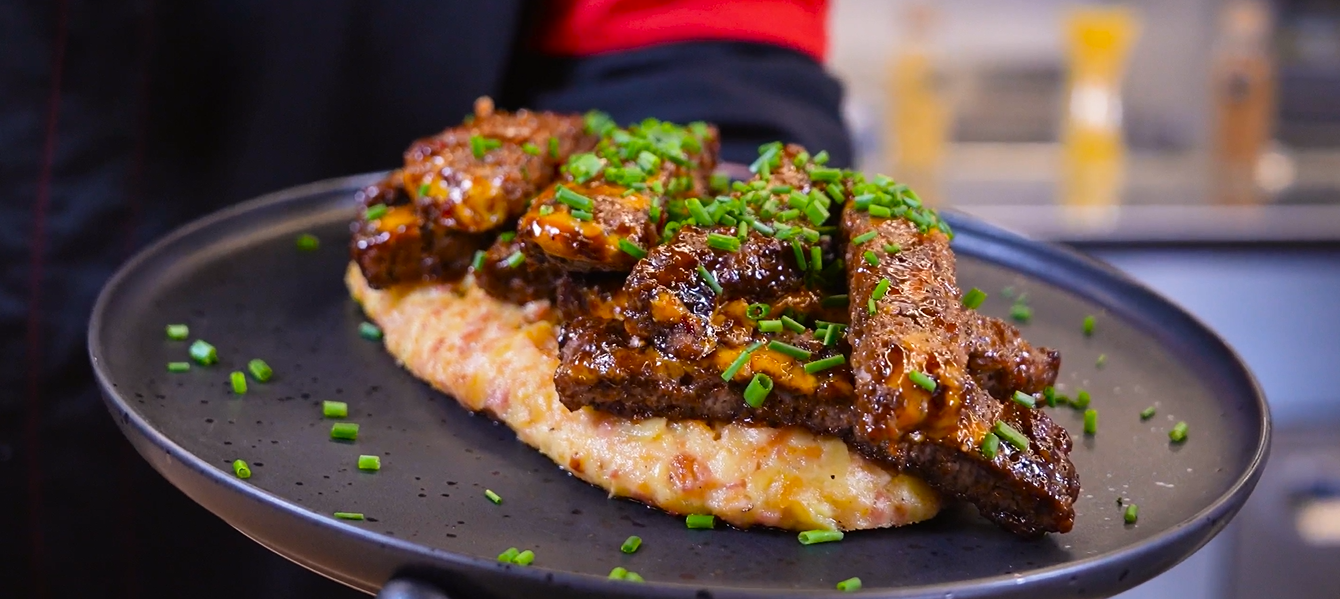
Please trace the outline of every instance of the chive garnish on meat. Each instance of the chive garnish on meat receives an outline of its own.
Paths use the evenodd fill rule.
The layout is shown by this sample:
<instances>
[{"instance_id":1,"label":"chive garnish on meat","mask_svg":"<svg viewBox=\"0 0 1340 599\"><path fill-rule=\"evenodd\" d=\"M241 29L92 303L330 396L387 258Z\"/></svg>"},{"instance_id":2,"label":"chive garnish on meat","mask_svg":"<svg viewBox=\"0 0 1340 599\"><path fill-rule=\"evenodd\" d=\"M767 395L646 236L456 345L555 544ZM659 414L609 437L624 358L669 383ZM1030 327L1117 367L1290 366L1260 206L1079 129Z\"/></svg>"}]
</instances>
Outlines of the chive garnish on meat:
<instances>
[{"instance_id":1,"label":"chive garnish on meat","mask_svg":"<svg viewBox=\"0 0 1340 599\"><path fill-rule=\"evenodd\" d=\"M1036 408L1036 398L1033 396L1020 391L1015 391L1012 397L1013 401L1018 404L1030 408Z\"/></svg>"},{"instance_id":2,"label":"chive garnish on meat","mask_svg":"<svg viewBox=\"0 0 1340 599\"><path fill-rule=\"evenodd\" d=\"M907 376L913 383L929 392L934 392L937 387L936 381L931 377L919 371L912 370L907 372Z\"/></svg>"},{"instance_id":3,"label":"chive garnish on meat","mask_svg":"<svg viewBox=\"0 0 1340 599\"><path fill-rule=\"evenodd\" d=\"M808 360L813 354L809 351L799 347L779 341L773 340L768 343L768 349L799 360Z\"/></svg>"},{"instance_id":4,"label":"chive garnish on meat","mask_svg":"<svg viewBox=\"0 0 1340 599\"><path fill-rule=\"evenodd\" d=\"M723 289L713 274L701 264L697 265L697 271L701 278L705 281L715 294L719 295L722 293Z\"/></svg>"},{"instance_id":5,"label":"chive garnish on meat","mask_svg":"<svg viewBox=\"0 0 1340 599\"><path fill-rule=\"evenodd\" d=\"M746 404L753 408L757 408L762 405L773 388L773 382L771 378L765 374L760 373L756 373L749 384L744 393Z\"/></svg>"},{"instance_id":6,"label":"chive garnish on meat","mask_svg":"<svg viewBox=\"0 0 1340 599\"><path fill-rule=\"evenodd\" d=\"M812 374L838 366L846 363L846 357L842 354L838 354L830 357L806 363L803 368L806 373Z\"/></svg>"},{"instance_id":7,"label":"chive garnish on meat","mask_svg":"<svg viewBox=\"0 0 1340 599\"><path fill-rule=\"evenodd\" d=\"M1021 451L1027 451L1029 444L1029 439L1019 431L1003 421L997 420L994 425L992 431L1000 438Z\"/></svg>"},{"instance_id":8,"label":"chive garnish on meat","mask_svg":"<svg viewBox=\"0 0 1340 599\"><path fill-rule=\"evenodd\" d=\"M980 450L983 456L989 460L993 459L998 454L1000 439L995 433L989 433L985 435L981 444Z\"/></svg>"}]
</instances>

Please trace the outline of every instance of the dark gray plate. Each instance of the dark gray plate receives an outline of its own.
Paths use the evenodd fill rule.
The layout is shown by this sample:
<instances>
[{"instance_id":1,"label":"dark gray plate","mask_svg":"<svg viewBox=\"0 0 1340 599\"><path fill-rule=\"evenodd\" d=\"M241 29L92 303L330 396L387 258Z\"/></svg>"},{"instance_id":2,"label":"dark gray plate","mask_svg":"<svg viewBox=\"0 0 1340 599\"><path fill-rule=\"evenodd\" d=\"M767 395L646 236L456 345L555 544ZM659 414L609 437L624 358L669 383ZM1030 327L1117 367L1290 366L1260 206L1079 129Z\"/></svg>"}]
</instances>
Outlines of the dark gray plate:
<instances>
[{"instance_id":1,"label":"dark gray plate","mask_svg":"<svg viewBox=\"0 0 1340 599\"><path fill-rule=\"evenodd\" d=\"M1185 559L1221 529L1248 497L1267 453L1270 425L1266 405L1251 375L1223 342L1182 311L1111 270L1068 252L956 217L960 285L989 291L984 312L1004 316L1011 305L1001 294L1007 285L1027 295L1036 317L1022 328L1031 340L1063 351L1062 391L1090 390L1101 421L1097 437L1082 436L1080 414L1063 407L1051 412L1076 435L1074 458L1083 483L1074 532L1031 542L1012 537L960 505L929 522L901 529L852 533L841 543L805 547L781 531L687 530L682 520L625 500L609 500L603 491L572 478L487 418L475 417L401 370L378 344L359 337L360 312L342 287L353 192L368 176L319 183L260 198L188 225L137 256L104 288L90 324L90 353L109 408L140 453L174 485L253 539L308 568L369 592L405 568L436 579L460 597L589 596L735 597L836 595L835 582L859 575L868 594L885 597L1003 597L1106 596L1137 585ZM165 362L187 359L187 342L167 341L163 325L182 322L219 348L220 364L167 374ZM345 400L363 432L354 444L331 442L320 401ZM256 356L269 362L276 376L239 397L231 393L227 375ZM509 546L533 549L538 557L532 567L500 566L494 557ZM605 574L619 564L644 575L647 585L607 582ZM1118 496L1141 505L1139 524L1123 525ZM383 470L366 474L354 468L358 454L382 455ZM317 252L299 252L293 240L301 232L314 232L323 243ZM1186 444L1170 445L1166 432L1180 419L1191 424ZM233 477L229 462L247 459L255 474L246 482ZM619 552L620 542L633 533L645 541L632 557ZM344 522L329 517L335 511L365 512L368 522ZM1097 316L1097 333L1086 339L1080 324L1089 313ZM483 497L487 487L506 499L496 506ZM1138 412L1157 405L1157 417L1141 422Z\"/></svg>"}]
</instances>

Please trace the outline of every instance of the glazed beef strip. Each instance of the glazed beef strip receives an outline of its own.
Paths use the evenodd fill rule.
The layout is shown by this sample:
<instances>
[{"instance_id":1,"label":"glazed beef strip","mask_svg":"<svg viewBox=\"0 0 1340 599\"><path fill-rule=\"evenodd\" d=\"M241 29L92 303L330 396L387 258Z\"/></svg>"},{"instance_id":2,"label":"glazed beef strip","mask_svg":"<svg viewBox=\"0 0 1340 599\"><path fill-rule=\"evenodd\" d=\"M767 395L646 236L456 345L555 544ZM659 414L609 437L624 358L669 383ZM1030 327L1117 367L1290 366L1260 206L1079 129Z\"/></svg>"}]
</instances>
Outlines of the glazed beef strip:
<instances>
[{"instance_id":1,"label":"glazed beef strip","mask_svg":"<svg viewBox=\"0 0 1340 599\"><path fill-rule=\"evenodd\" d=\"M373 288L384 288L397 283L453 279L465 274L475 251L488 247L496 230L520 217L531 198L557 178L559 166L572 154L593 148L598 138L587 132L583 116L524 111L510 113L494 110L491 102L484 98L476 104L475 114L466 123L413 143L405 154L405 164L384 181L361 192L363 208L355 224L350 253ZM377 216L382 207L389 209Z\"/></svg>"},{"instance_id":2,"label":"glazed beef strip","mask_svg":"<svg viewBox=\"0 0 1340 599\"><path fill-rule=\"evenodd\" d=\"M994 397L1007 401L1016 390L1031 394L1040 394L1046 388L1053 385L1060 368L1061 357L1058 351L1033 346L1023 338L1017 328L999 319L969 312L967 330L969 337L967 342L969 371L978 384Z\"/></svg>"}]
</instances>

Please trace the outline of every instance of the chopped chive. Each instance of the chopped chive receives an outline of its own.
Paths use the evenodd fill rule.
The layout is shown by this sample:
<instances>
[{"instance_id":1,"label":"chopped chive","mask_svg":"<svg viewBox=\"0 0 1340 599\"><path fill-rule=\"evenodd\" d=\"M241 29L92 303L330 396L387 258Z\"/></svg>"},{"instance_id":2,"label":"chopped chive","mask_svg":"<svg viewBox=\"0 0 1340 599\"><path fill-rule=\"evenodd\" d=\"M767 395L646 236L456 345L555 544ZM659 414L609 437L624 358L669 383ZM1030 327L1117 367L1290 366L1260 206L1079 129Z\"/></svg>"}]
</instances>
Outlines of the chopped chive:
<instances>
[{"instance_id":1,"label":"chopped chive","mask_svg":"<svg viewBox=\"0 0 1340 599\"><path fill-rule=\"evenodd\" d=\"M1050 386L1043 389L1043 396L1048 407L1055 407L1058 402L1058 395L1057 395L1054 387Z\"/></svg>"},{"instance_id":2,"label":"chopped chive","mask_svg":"<svg viewBox=\"0 0 1340 599\"><path fill-rule=\"evenodd\" d=\"M722 379L726 381L732 381L735 375L749 360L753 352L762 345L762 342L754 342L744 349L728 367L722 374Z\"/></svg>"},{"instance_id":3,"label":"chopped chive","mask_svg":"<svg viewBox=\"0 0 1340 599\"><path fill-rule=\"evenodd\" d=\"M805 208L804 212L808 220L815 225L819 225L823 223L829 218L830 214L823 206L815 201Z\"/></svg>"},{"instance_id":4,"label":"chopped chive","mask_svg":"<svg viewBox=\"0 0 1340 599\"><path fill-rule=\"evenodd\" d=\"M822 248L817 245L810 247L810 264L811 270L817 273L823 269L822 256Z\"/></svg>"},{"instance_id":5,"label":"chopped chive","mask_svg":"<svg viewBox=\"0 0 1340 599\"><path fill-rule=\"evenodd\" d=\"M539 207L538 212L540 216L546 216L551 215L554 211L553 205L548 204L544 204Z\"/></svg>"},{"instance_id":6,"label":"chopped chive","mask_svg":"<svg viewBox=\"0 0 1340 599\"><path fill-rule=\"evenodd\" d=\"M846 357L842 353L829 357L807 363L803 367L806 373L812 374L838 366L846 363Z\"/></svg>"},{"instance_id":7,"label":"chopped chive","mask_svg":"<svg viewBox=\"0 0 1340 599\"><path fill-rule=\"evenodd\" d=\"M232 389L235 394L241 395L247 393L247 384L246 379L243 373L239 371L230 372L230 381Z\"/></svg>"},{"instance_id":8,"label":"chopped chive","mask_svg":"<svg viewBox=\"0 0 1340 599\"><path fill-rule=\"evenodd\" d=\"M486 153L501 146L501 140L485 138L479 135L472 135L469 141L473 155L478 159L482 159Z\"/></svg>"},{"instance_id":9,"label":"chopped chive","mask_svg":"<svg viewBox=\"0 0 1340 599\"><path fill-rule=\"evenodd\" d=\"M218 360L216 348L203 340L197 339L189 348L189 355L198 363L202 365L210 365L216 363Z\"/></svg>"},{"instance_id":10,"label":"chopped chive","mask_svg":"<svg viewBox=\"0 0 1340 599\"><path fill-rule=\"evenodd\" d=\"M375 204L368 207L365 214L365 218L370 221L379 219L386 214L388 208L383 204Z\"/></svg>"},{"instance_id":11,"label":"chopped chive","mask_svg":"<svg viewBox=\"0 0 1340 599\"><path fill-rule=\"evenodd\" d=\"M701 264L697 265L697 271L701 278L705 281L715 294L721 294L723 290L714 275Z\"/></svg>"},{"instance_id":12,"label":"chopped chive","mask_svg":"<svg viewBox=\"0 0 1340 599\"><path fill-rule=\"evenodd\" d=\"M840 541L844 539L844 533L839 530L809 530L798 533L798 541L803 545L808 545Z\"/></svg>"},{"instance_id":13,"label":"chopped chive","mask_svg":"<svg viewBox=\"0 0 1340 599\"><path fill-rule=\"evenodd\" d=\"M507 268L515 268L525 262L525 256L519 249L502 261L502 265Z\"/></svg>"},{"instance_id":14,"label":"chopped chive","mask_svg":"<svg viewBox=\"0 0 1340 599\"><path fill-rule=\"evenodd\" d=\"M1030 408L1036 408L1036 398L1033 396L1020 391L1015 391L1012 397L1013 401L1018 404Z\"/></svg>"},{"instance_id":15,"label":"chopped chive","mask_svg":"<svg viewBox=\"0 0 1340 599\"><path fill-rule=\"evenodd\" d=\"M497 493L487 488L484 492L485 497L490 501L496 505L502 503L502 498Z\"/></svg>"},{"instance_id":16,"label":"chopped chive","mask_svg":"<svg viewBox=\"0 0 1340 599\"><path fill-rule=\"evenodd\" d=\"M813 160L816 164L820 165L824 165L828 162L829 158L829 153L825 150L823 150L813 156Z\"/></svg>"},{"instance_id":17,"label":"chopped chive","mask_svg":"<svg viewBox=\"0 0 1340 599\"><path fill-rule=\"evenodd\" d=\"M872 293L871 299L877 301L883 299L886 295L891 286L891 281L887 278L882 278L877 284Z\"/></svg>"},{"instance_id":18,"label":"chopped chive","mask_svg":"<svg viewBox=\"0 0 1340 599\"><path fill-rule=\"evenodd\" d=\"M774 228L758 220L752 220L749 224L753 229L766 236L772 237L776 232Z\"/></svg>"},{"instance_id":19,"label":"chopped chive","mask_svg":"<svg viewBox=\"0 0 1340 599\"><path fill-rule=\"evenodd\" d=\"M872 250L867 250L863 253L863 257L866 263L872 266L875 266L879 264L879 258Z\"/></svg>"},{"instance_id":20,"label":"chopped chive","mask_svg":"<svg viewBox=\"0 0 1340 599\"><path fill-rule=\"evenodd\" d=\"M884 246L885 253L894 254L901 253L902 249L900 245L895 243L891 243Z\"/></svg>"},{"instance_id":21,"label":"chopped chive","mask_svg":"<svg viewBox=\"0 0 1340 599\"><path fill-rule=\"evenodd\" d=\"M735 252L740 249L741 241L736 237L723 235L716 233L709 233L707 240L708 246L716 249Z\"/></svg>"},{"instance_id":22,"label":"chopped chive","mask_svg":"<svg viewBox=\"0 0 1340 599\"><path fill-rule=\"evenodd\" d=\"M771 305L764 303L754 303L747 306L745 313L747 318L757 321L766 317L771 312Z\"/></svg>"},{"instance_id":23,"label":"chopped chive","mask_svg":"<svg viewBox=\"0 0 1340 599\"><path fill-rule=\"evenodd\" d=\"M978 309L987 297L987 294L979 289L974 287L967 292L963 297L961 301L962 306L969 309Z\"/></svg>"},{"instance_id":24,"label":"chopped chive","mask_svg":"<svg viewBox=\"0 0 1340 599\"><path fill-rule=\"evenodd\" d=\"M762 320L758 322L758 327L760 331L767 333L775 333L783 330L784 326L781 320L776 319L772 320Z\"/></svg>"},{"instance_id":25,"label":"chopped chive","mask_svg":"<svg viewBox=\"0 0 1340 599\"><path fill-rule=\"evenodd\" d=\"M872 204L868 207L868 213L872 216L883 218L888 218L892 216L891 210L888 207Z\"/></svg>"},{"instance_id":26,"label":"chopped chive","mask_svg":"<svg viewBox=\"0 0 1340 599\"><path fill-rule=\"evenodd\" d=\"M641 583L645 582L642 576L636 572L629 571L623 579L629 582Z\"/></svg>"},{"instance_id":27,"label":"chopped chive","mask_svg":"<svg viewBox=\"0 0 1340 599\"><path fill-rule=\"evenodd\" d=\"M498 235L498 240L503 243L510 243L514 240L516 236L516 232L512 231L508 231Z\"/></svg>"},{"instance_id":28,"label":"chopped chive","mask_svg":"<svg viewBox=\"0 0 1340 599\"><path fill-rule=\"evenodd\" d=\"M319 239L315 236L308 233L300 234L296 239L297 248L303 251L312 251L319 248Z\"/></svg>"},{"instance_id":29,"label":"chopped chive","mask_svg":"<svg viewBox=\"0 0 1340 599\"><path fill-rule=\"evenodd\" d=\"M1090 315L1084 318L1083 323L1083 331L1084 335L1089 336L1093 334L1095 327L1096 321L1094 316Z\"/></svg>"},{"instance_id":30,"label":"chopped chive","mask_svg":"<svg viewBox=\"0 0 1340 599\"><path fill-rule=\"evenodd\" d=\"M170 362L166 365L169 372L178 373L186 372L190 370L191 366L189 362Z\"/></svg>"},{"instance_id":31,"label":"chopped chive","mask_svg":"<svg viewBox=\"0 0 1340 599\"><path fill-rule=\"evenodd\" d=\"M1107 357L1106 354L1100 354L1096 360L1095 365L1096 368L1103 368L1105 365Z\"/></svg>"},{"instance_id":32,"label":"chopped chive","mask_svg":"<svg viewBox=\"0 0 1340 599\"><path fill-rule=\"evenodd\" d=\"M831 326L824 329L823 342L825 346L832 346L836 341L841 332L841 327L835 326Z\"/></svg>"},{"instance_id":33,"label":"chopped chive","mask_svg":"<svg viewBox=\"0 0 1340 599\"><path fill-rule=\"evenodd\" d=\"M821 307L826 308L835 308L844 307L849 304L849 296L845 294L827 296L821 300Z\"/></svg>"},{"instance_id":34,"label":"chopped chive","mask_svg":"<svg viewBox=\"0 0 1340 599\"><path fill-rule=\"evenodd\" d=\"M1140 414L1141 420L1147 420L1153 417L1156 413L1156 409L1153 405L1143 410Z\"/></svg>"},{"instance_id":35,"label":"chopped chive","mask_svg":"<svg viewBox=\"0 0 1340 599\"><path fill-rule=\"evenodd\" d=\"M526 142L522 145L522 149L526 154L538 156L541 152L540 148L531 142Z\"/></svg>"},{"instance_id":36,"label":"chopped chive","mask_svg":"<svg viewBox=\"0 0 1340 599\"><path fill-rule=\"evenodd\" d=\"M620 238L618 244L619 249L639 260L647 256L647 251L625 238Z\"/></svg>"},{"instance_id":37,"label":"chopped chive","mask_svg":"<svg viewBox=\"0 0 1340 599\"><path fill-rule=\"evenodd\" d=\"M1084 409L1088 407L1091 401L1091 395L1085 390L1082 389L1077 391L1075 399L1071 403L1074 408L1079 409Z\"/></svg>"},{"instance_id":38,"label":"chopped chive","mask_svg":"<svg viewBox=\"0 0 1340 599\"><path fill-rule=\"evenodd\" d=\"M570 210L570 215L579 220L588 222L593 220L593 214L589 211L577 209Z\"/></svg>"},{"instance_id":39,"label":"chopped chive","mask_svg":"<svg viewBox=\"0 0 1340 599\"><path fill-rule=\"evenodd\" d=\"M528 549L520 552L513 560L512 563L522 566L527 566L534 562L535 556L534 552Z\"/></svg>"},{"instance_id":40,"label":"chopped chive","mask_svg":"<svg viewBox=\"0 0 1340 599\"><path fill-rule=\"evenodd\" d=\"M608 579L613 580L625 580L628 574L628 570L622 567L614 567L608 575Z\"/></svg>"},{"instance_id":41,"label":"chopped chive","mask_svg":"<svg viewBox=\"0 0 1340 599\"><path fill-rule=\"evenodd\" d=\"M381 467L380 457L373 455L359 455L357 462L358 469L366 471L378 471Z\"/></svg>"},{"instance_id":42,"label":"chopped chive","mask_svg":"<svg viewBox=\"0 0 1340 599\"><path fill-rule=\"evenodd\" d=\"M621 546L620 551L626 554L631 554L636 552L642 543L642 539L639 537L634 535L627 538Z\"/></svg>"},{"instance_id":43,"label":"chopped chive","mask_svg":"<svg viewBox=\"0 0 1340 599\"><path fill-rule=\"evenodd\" d=\"M232 466L236 477L240 479L249 479L251 475L251 470L246 462L240 458L233 461Z\"/></svg>"},{"instance_id":44,"label":"chopped chive","mask_svg":"<svg viewBox=\"0 0 1340 599\"><path fill-rule=\"evenodd\" d=\"M339 519L347 520L360 521L366 520L363 513L353 512L334 512L333 516Z\"/></svg>"},{"instance_id":45,"label":"chopped chive","mask_svg":"<svg viewBox=\"0 0 1340 599\"><path fill-rule=\"evenodd\" d=\"M875 315L877 312L877 304L875 299L872 297L868 299L867 310L869 315Z\"/></svg>"},{"instance_id":46,"label":"chopped chive","mask_svg":"<svg viewBox=\"0 0 1340 599\"><path fill-rule=\"evenodd\" d=\"M1127 505L1124 511L1123 519L1126 524L1135 524L1138 519L1138 506L1132 503Z\"/></svg>"},{"instance_id":47,"label":"chopped chive","mask_svg":"<svg viewBox=\"0 0 1340 599\"><path fill-rule=\"evenodd\" d=\"M907 372L907 376L913 383L929 392L934 392L937 387L936 381L928 375L919 371L912 370Z\"/></svg>"},{"instance_id":48,"label":"chopped chive","mask_svg":"<svg viewBox=\"0 0 1340 599\"><path fill-rule=\"evenodd\" d=\"M477 250L474 254L471 264L471 268L476 271L479 271L483 266L486 254L485 250Z\"/></svg>"},{"instance_id":49,"label":"chopped chive","mask_svg":"<svg viewBox=\"0 0 1340 599\"><path fill-rule=\"evenodd\" d=\"M872 230L856 237L850 241L854 244L862 244L867 242L873 239L877 236L877 231Z\"/></svg>"},{"instance_id":50,"label":"chopped chive","mask_svg":"<svg viewBox=\"0 0 1340 599\"><path fill-rule=\"evenodd\" d=\"M787 221L797 219L800 215L800 211L797 209L789 209L779 213L777 216L778 220Z\"/></svg>"},{"instance_id":51,"label":"chopped chive","mask_svg":"<svg viewBox=\"0 0 1340 599\"><path fill-rule=\"evenodd\" d=\"M510 547L502 553L498 555L497 560L500 563L512 563L521 552L515 547Z\"/></svg>"},{"instance_id":52,"label":"chopped chive","mask_svg":"<svg viewBox=\"0 0 1340 599\"><path fill-rule=\"evenodd\" d=\"M593 200L576 192L562 185L556 187L555 198L557 201L566 205L573 209L577 209L589 211L593 209Z\"/></svg>"},{"instance_id":53,"label":"chopped chive","mask_svg":"<svg viewBox=\"0 0 1340 599\"><path fill-rule=\"evenodd\" d=\"M786 315L782 315L780 319L783 325L794 332L799 333L805 333L806 328L803 324Z\"/></svg>"},{"instance_id":54,"label":"chopped chive","mask_svg":"<svg viewBox=\"0 0 1340 599\"><path fill-rule=\"evenodd\" d=\"M997 420L994 425L992 431L998 436L1016 448L1022 451L1026 451L1029 446L1029 439L1019 431L1003 421Z\"/></svg>"},{"instance_id":55,"label":"chopped chive","mask_svg":"<svg viewBox=\"0 0 1340 599\"><path fill-rule=\"evenodd\" d=\"M715 224L715 220L708 213L704 207L700 199L696 198L691 198L686 202L686 206L695 223L701 226L710 226Z\"/></svg>"},{"instance_id":56,"label":"chopped chive","mask_svg":"<svg viewBox=\"0 0 1340 599\"><path fill-rule=\"evenodd\" d=\"M805 253L799 241L793 239L790 244L793 250L793 252L798 268L802 271L808 270L808 266Z\"/></svg>"},{"instance_id":57,"label":"chopped chive","mask_svg":"<svg viewBox=\"0 0 1340 599\"><path fill-rule=\"evenodd\" d=\"M768 376L761 373L756 373L751 380L744 393L744 397L746 404L753 408L757 408L762 405L773 388L773 380Z\"/></svg>"},{"instance_id":58,"label":"chopped chive","mask_svg":"<svg viewBox=\"0 0 1340 599\"><path fill-rule=\"evenodd\" d=\"M323 411L323 416L329 418L345 418L348 414L348 407L346 402L332 401L323 401L322 407Z\"/></svg>"},{"instance_id":59,"label":"chopped chive","mask_svg":"<svg viewBox=\"0 0 1340 599\"><path fill-rule=\"evenodd\" d=\"M184 324L170 324L166 326L166 334L169 339L176 340L185 340L189 335L189 327Z\"/></svg>"},{"instance_id":60,"label":"chopped chive","mask_svg":"<svg viewBox=\"0 0 1340 599\"><path fill-rule=\"evenodd\" d=\"M686 517L686 527L692 529L712 529L715 525L715 516L710 514L693 514Z\"/></svg>"},{"instance_id":61,"label":"chopped chive","mask_svg":"<svg viewBox=\"0 0 1340 599\"><path fill-rule=\"evenodd\" d=\"M812 354L810 351L776 340L768 342L768 349L788 356L800 360L806 360L810 358Z\"/></svg>"},{"instance_id":62,"label":"chopped chive","mask_svg":"<svg viewBox=\"0 0 1340 599\"><path fill-rule=\"evenodd\" d=\"M858 590L862 587L862 583L860 577L853 577L837 583L836 589L845 592L854 592Z\"/></svg>"},{"instance_id":63,"label":"chopped chive","mask_svg":"<svg viewBox=\"0 0 1340 599\"><path fill-rule=\"evenodd\" d=\"M1015 303L1011 308L1010 314L1011 318L1020 323L1026 323L1030 321L1032 316L1032 309L1024 303Z\"/></svg>"},{"instance_id":64,"label":"chopped chive","mask_svg":"<svg viewBox=\"0 0 1340 599\"><path fill-rule=\"evenodd\" d=\"M370 322L365 321L359 325L359 334L366 339L371 340L379 340L382 338L383 334L382 330L376 325Z\"/></svg>"},{"instance_id":65,"label":"chopped chive","mask_svg":"<svg viewBox=\"0 0 1340 599\"><path fill-rule=\"evenodd\" d=\"M1087 409L1084 413L1084 431L1086 435L1095 435L1097 428L1097 420L1098 414L1096 409Z\"/></svg>"},{"instance_id":66,"label":"chopped chive","mask_svg":"<svg viewBox=\"0 0 1340 599\"><path fill-rule=\"evenodd\" d=\"M812 180L826 182L838 180L842 174L841 170L833 168L815 168L810 171L810 176Z\"/></svg>"},{"instance_id":67,"label":"chopped chive","mask_svg":"<svg viewBox=\"0 0 1340 599\"><path fill-rule=\"evenodd\" d=\"M559 140L555 137L550 137L547 144L548 146L548 153L551 158L558 158L559 154Z\"/></svg>"},{"instance_id":68,"label":"chopped chive","mask_svg":"<svg viewBox=\"0 0 1340 599\"><path fill-rule=\"evenodd\" d=\"M355 423L342 422L333 424L331 431L331 438L339 440L356 440L359 432L359 425Z\"/></svg>"},{"instance_id":69,"label":"chopped chive","mask_svg":"<svg viewBox=\"0 0 1340 599\"><path fill-rule=\"evenodd\" d=\"M1184 421L1179 421L1169 433L1169 437L1173 443L1181 443L1185 441L1188 431L1188 424Z\"/></svg>"},{"instance_id":70,"label":"chopped chive","mask_svg":"<svg viewBox=\"0 0 1340 599\"><path fill-rule=\"evenodd\" d=\"M431 187L429 183L423 183L418 189L418 196L423 197L428 196L430 191L431 191Z\"/></svg>"},{"instance_id":71,"label":"chopped chive","mask_svg":"<svg viewBox=\"0 0 1340 599\"><path fill-rule=\"evenodd\" d=\"M273 372L271 368L267 363L260 359L254 359L248 362L248 370L255 379L260 382L268 382L272 376Z\"/></svg>"},{"instance_id":72,"label":"chopped chive","mask_svg":"<svg viewBox=\"0 0 1340 599\"><path fill-rule=\"evenodd\" d=\"M984 437L980 449L981 453L986 459L991 460L998 454L1000 439L995 433L988 432Z\"/></svg>"}]
</instances>

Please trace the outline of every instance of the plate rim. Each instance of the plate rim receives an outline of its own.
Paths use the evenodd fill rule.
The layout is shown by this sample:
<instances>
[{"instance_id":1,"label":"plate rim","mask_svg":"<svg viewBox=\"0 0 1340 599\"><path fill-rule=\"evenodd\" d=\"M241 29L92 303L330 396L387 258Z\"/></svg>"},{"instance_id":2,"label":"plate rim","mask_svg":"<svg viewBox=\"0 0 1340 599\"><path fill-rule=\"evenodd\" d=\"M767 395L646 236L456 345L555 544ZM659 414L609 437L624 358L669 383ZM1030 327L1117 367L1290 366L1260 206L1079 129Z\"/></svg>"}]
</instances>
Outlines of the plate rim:
<instances>
[{"instance_id":1,"label":"plate rim","mask_svg":"<svg viewBox=\"0 0 1340 599\"><path fill-rule=\"evenodd\" d=\"M1269 457L1273 426L1269 405L1257 379L1234 348L1196 316L1110 265L1065 246L1037 241L951 209L942 211L956 231L970 232L968 248L958 250L979 259L1050 283L1110 309L1117 305L1038 270L1026 271L977 250L999 248L1042 262L1061 262L1070 269L1076 269L1123 286L1123 292L1137 294L1143 302L1161 304L1230 360L1224 364L1248 384L1246 389L1259 413L1256 447L1247 467L1228 489L1195 514L1135 545L1029 571L1019 576L1005 574L956 583L868 589L872 596L895 598L938 596L977 597L996 596L1002 589L1034 594L1053 582L1115 560L1126 561L1189 541L1196 546L1166 565L1152 577L1186 559L1220 532L1251 494ZM408 556L444 561L456 567L531 579L536 584L567 586L579 589L608 584L604 576L534 566L519 568L411 542L334 520L262 489L229 476L199 456L189 452L149 424L118 391L103 363L103 322L113 298L142 265L185 238L245 214L288 202L295 203L337 190L353 190L373 182L387 173L382 171L326 179L267 193L194 219L134 253L101 288L90 316L86 341L95 379L107 405L124 435L137 434L209 482L241 494L242 499L272 507L315 527L333 527L364 542L391 547ZM706 588L719 597L840 597L848 594L818 589L778 589L754 590L742 587L651 581L637 587L643 597L681 596ZM296 561L293 557L262 544L296 563L354 588L368 589ZM147 456L142 456L174 486L181 486Z\"/></svg>"}]
</instances>

